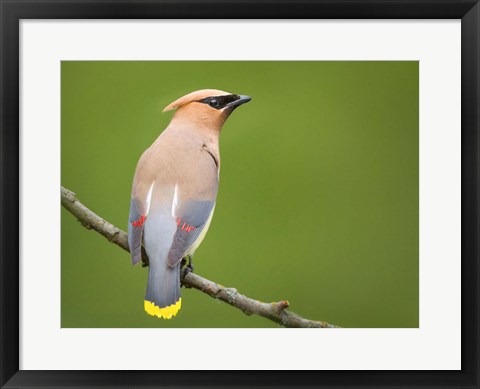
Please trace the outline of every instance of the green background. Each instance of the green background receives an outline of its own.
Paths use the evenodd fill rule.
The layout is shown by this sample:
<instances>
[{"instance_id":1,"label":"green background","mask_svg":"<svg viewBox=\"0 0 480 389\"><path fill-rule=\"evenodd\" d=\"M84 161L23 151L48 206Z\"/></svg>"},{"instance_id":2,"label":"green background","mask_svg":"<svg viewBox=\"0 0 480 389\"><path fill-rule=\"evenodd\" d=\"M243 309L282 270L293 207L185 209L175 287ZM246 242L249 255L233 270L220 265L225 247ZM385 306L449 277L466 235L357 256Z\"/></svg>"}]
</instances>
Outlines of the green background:
<instances>
[{"instance_id":1,"label":"green background","mask_svg":"<svg viewBox=\"0 0 480 389\"><path fill-rule=\"evenodd\" d=\"M165 106L182 95L198 89L213 88L253 96L252 101L236 110L223 128L221 139L222 171L216 209L210 231L195 255L195 272L254 298L268 302L288 299L293 311L307 318L327 321L343 327L418 327L419 314L418 257L418 174L419 68L417 62L90 62L68 61L61 64L62 185L73 191L86 206L123 230L127 228L132 178L138 158L168 124L173 113L161 113ZM182 289L182 309L174 319L167 321L149 316L142 310L148 270L131 264L129 254L94 232L84 229L72 215L62 208L61 327L279 327L265 318L244 315L241 311L192 289Z\"/></svg>"}]
</instances>

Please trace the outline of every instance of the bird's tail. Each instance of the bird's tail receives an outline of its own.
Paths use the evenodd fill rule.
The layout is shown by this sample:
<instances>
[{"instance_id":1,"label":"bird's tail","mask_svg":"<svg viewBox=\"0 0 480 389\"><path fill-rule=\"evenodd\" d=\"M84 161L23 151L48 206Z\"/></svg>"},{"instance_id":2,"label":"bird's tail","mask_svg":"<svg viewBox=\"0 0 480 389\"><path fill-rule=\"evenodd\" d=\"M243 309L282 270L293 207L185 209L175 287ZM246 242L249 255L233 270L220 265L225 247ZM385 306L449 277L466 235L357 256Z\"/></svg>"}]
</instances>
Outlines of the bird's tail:
<instances>
[{"instance_id":1,"label":"bird's tail","mask_svg":"<svg viewBox=\"0 0 480 389\"><path fill-rule=\"evenodd\" d=\"M181 264L179 263L173 267L169 267L165 262L161 263L150 263L147 289L144 304L145 311L150 315L166 319L170 319L177 314L181 307L180 280L180 268Z\"/></svg>"}]
</instances>

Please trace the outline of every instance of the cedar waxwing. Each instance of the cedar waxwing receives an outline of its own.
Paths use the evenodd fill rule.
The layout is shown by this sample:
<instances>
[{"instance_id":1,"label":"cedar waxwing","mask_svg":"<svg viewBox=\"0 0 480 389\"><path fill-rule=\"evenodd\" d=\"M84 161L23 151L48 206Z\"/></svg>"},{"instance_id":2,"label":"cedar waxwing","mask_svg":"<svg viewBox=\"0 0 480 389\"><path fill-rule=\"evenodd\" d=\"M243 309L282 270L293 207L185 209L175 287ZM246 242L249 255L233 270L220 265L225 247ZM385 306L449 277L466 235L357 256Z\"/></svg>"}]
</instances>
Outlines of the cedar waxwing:
<instances>
[{"instance_id":1,"label":"cedar waxwing","mask_svg":"<svg viewBox=\"0 0 480 389\"><path fill-rule=\"evenodd\" d=\"M218 187L220 165L219 136L223 124L235 108L251 100L251 97L233 94L224 91L211 89L193 92L182 97L167 106L164 111L176 110L171 122L156 140L142 155L137 165L132 187L128 234L128 242L133 264L138 263L141 258L141 247L143 243L149 258L149 272L144 307L145 311L150 315L169 319L177 314L181 307L180 280L181 262L184 257L191 257L203 239L209 227L214 211Z\"/></svg>"}]
</instances>

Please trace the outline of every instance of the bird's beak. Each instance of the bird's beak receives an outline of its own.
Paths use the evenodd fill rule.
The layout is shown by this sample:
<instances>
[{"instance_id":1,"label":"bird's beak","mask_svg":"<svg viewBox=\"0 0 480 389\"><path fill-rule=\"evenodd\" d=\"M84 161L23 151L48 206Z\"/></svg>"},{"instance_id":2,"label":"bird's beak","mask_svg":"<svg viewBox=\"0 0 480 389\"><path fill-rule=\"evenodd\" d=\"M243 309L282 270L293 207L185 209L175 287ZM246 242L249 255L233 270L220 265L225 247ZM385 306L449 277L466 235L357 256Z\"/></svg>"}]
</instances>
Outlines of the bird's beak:
<instances>
[{"instance_id":1,"label":"bird's beak","mask_svg":"<svg viewBox=\"0 0 480 389\"><path fill-rule=\"evenodd\" d=\"M249 96L244 95L240 95L238 99L228 104L227 107L231 108L235 108L250 101L252 98Z\"/></svg>"}]
</instances>

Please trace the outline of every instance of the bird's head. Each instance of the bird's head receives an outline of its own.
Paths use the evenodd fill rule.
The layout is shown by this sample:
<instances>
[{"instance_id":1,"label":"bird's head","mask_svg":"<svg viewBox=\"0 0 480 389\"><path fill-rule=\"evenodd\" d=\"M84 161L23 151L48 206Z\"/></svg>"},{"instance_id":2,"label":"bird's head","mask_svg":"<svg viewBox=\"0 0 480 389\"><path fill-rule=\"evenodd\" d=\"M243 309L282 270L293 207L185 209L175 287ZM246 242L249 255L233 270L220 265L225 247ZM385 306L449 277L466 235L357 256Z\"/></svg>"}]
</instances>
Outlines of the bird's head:
<instances>
[{"instance_id":1,"label":"bird's head","mask_svg":"<svg viewBox=\"0 0 480 389\"><path fill-rule=\"evenodd\" d=\"M212 89L205 89L190 93L176 100L167 106L163 111L164 112L176 109L174 120L178 122L184 122L220 130L225 121L235 108L251 100L251 96L240 95L234 94L220 90Z\"/></svg>"}]
</instances>

